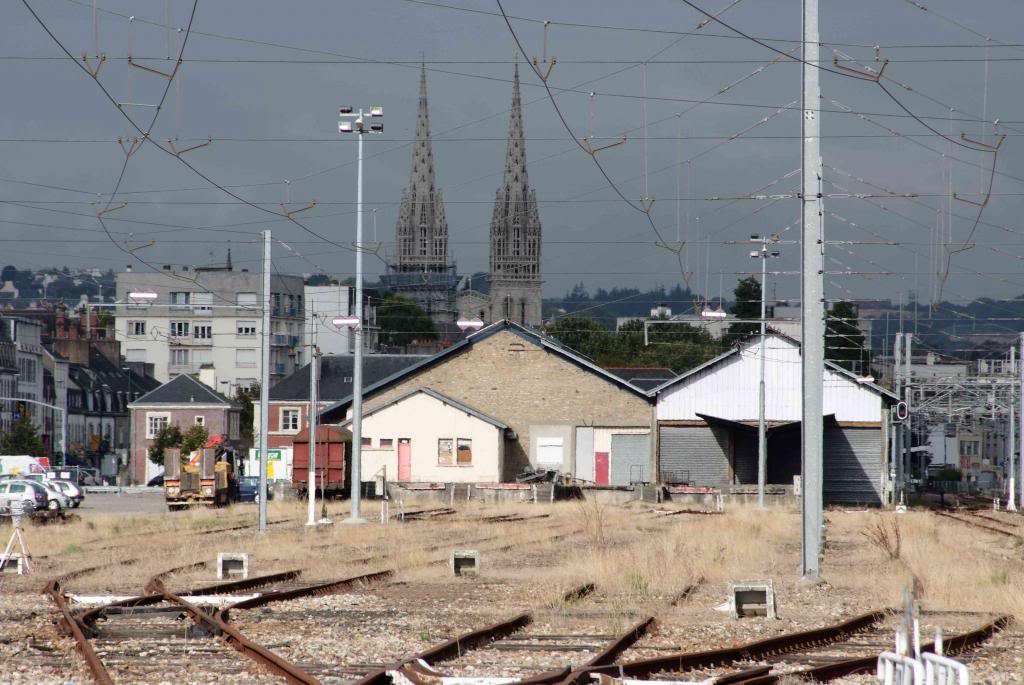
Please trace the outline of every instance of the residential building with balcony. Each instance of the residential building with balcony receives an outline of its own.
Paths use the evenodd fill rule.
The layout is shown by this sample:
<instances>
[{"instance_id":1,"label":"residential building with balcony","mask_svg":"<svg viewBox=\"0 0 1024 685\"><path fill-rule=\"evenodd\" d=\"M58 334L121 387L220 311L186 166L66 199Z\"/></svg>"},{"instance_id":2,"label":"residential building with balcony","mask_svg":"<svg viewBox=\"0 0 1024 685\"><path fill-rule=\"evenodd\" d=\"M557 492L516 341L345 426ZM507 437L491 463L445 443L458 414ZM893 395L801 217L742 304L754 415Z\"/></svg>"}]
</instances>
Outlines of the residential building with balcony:
<instances>
[{"instance_id":1,"label":"residential building with balcony","mask_svg":"<svg viewBox=\"0 0 1024 685\"><path fill-rule=\"evenodd\" d=\"M333 324L335 318L355 316L355 287L344 285L308 286L304 289L305 297L305 334L308 338L313 326L316 330L316 341L321 353L325 355L351 355L355 352L353 329L346 327L338 327ZM375 300L379 298L376 290L364 289L363 325L364 351L372 353L378 350L379 342Z\"/></svg>"},{"instance_id":2,"label":"residential building with balcony","mask_svg":"<svg viewBox=\"0 0 1024 685\"><path fill-rule=\"evenodd\" d=\"M165 382L183 374L198 374L202 367L213 366L217 391L231 398L239 387L250 387L260 379L260 330L262 319L262 274L231 268L230 261L226 267L173 269L170 265L156 273L122 272L117 277L115 320L116 338L121 343L126 361L152 364L157 381ZM305 335L304 282L301 276L272 274L271 279L270 366L269 371L272 384L302 366L306 355L304 347ZM151 297L143 301L129 297L132 292L146 292Z\"/></svg>"},{"instance_id":3,"label":"residential building with balcony","mask_svg":"<svg viewBox=\"0 0 1024 685\"><path fill-rule=\"evenodd\" d=\"M44 412L38 402L45 402L43 358L44 353L41 341L42 325L36 320L15 316L0 316L0 324L3 328L7 339L14 343L15 359L17 370L17 379L14 385L14 397L32 401L15 405L10 420L17 421L22 410L29 414L41 435L45 427Z\"/></svg>"}]
</instances>

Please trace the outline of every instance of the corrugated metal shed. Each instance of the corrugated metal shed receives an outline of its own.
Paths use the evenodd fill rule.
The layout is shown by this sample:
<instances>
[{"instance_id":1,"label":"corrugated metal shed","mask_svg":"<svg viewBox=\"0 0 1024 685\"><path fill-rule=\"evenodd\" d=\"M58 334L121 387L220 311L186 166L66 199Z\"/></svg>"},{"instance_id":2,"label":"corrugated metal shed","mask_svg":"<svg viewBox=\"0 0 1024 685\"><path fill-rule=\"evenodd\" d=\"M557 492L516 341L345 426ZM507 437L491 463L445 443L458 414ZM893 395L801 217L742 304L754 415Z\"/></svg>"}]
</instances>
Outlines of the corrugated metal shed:
<instances>
[{"instance_id":1,"label":"corrugated metal shed","mask_svg":"<svg viewBox=\"0 0 1024 685\"><path fill-rule=\"evenodd\" d=\"M653 391L657 396L657 417L659 421L696 420L701 413L736 421L756 420L758 416L758 358L760 354L760 340L753 337L739 348ZM779 335L770 335L765 338L766 420L773 422L800 421L802 395L799 345L790 339ZM832 368L825 368L823 403L825 415L833 414L838 422L882 422L884 409L890 400L887 392L871 384L859 383L851 376Z\"/></svg>"}]
</instances>

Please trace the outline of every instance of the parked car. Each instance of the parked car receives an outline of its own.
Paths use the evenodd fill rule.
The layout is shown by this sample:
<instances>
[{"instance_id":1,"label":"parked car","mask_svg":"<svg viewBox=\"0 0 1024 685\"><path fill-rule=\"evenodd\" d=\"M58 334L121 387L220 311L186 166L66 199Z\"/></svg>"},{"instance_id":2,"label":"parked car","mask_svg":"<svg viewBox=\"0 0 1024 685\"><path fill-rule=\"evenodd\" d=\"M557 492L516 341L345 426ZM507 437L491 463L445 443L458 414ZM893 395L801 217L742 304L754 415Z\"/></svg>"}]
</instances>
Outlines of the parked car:
<instances>
[{"instance_id":1,"label":"parked car","mask_svg":"<svg viewBox=\"0 0 1024 685\"><path fill-rule=\"evenodd\" d=\"M239 479L239 494L238 501L243 502L259 502L259 477L255 476L248 476ZM273 500L273 492L268 488L268 501Z\"/></svg>"},{"instance_id":2,"label":"parked car","mask_svg":"<svg viewBox=\"0 0 1024 685\"><path fill-rule=\"evenodd\" d=\"M24 514L29 515L38 510L45 510L48 505L49 496L45 488L35 481L18 479L5 479L0 482L0 509L9 514L12 501L21 501L23 505Z\"/></svg>"},{"instance_id":3,"label":"parked car","mask_svg":"<svg viewBox=\"0 0 1024 685\"><path fill-rule=\"evenodd\" d=\"M84 493L76 484L71 481L62 479L56 479L48 481L60 491L70 500L71 507L78 508L84 499Z\"/></svg>"},{"instance_id":4,"label":"parked car","mask_svg":"<svg viewBox=\"0 0 1024 685\"><path fill-rule=\"evenodd\" d=\"M164 481L164 474L159 474L155 476L146 483L147 487L163 487Z\"/></svg>"},{"instance_id":5,"label":"parked car","mask_svg":"<svg viewBox=\"0 0 1024 685\"><path fill-rule=\"evenodd\" d=\"M52 511L59 511L66 508L71 508L73 505L71 498L67 495L51 480L46 478L44 474L35 473L16 477L5 474L0 476L0 480L22 480L34 482L41 486L45 490L48 499L46 508Z\"/></svg>"}]
</instances>

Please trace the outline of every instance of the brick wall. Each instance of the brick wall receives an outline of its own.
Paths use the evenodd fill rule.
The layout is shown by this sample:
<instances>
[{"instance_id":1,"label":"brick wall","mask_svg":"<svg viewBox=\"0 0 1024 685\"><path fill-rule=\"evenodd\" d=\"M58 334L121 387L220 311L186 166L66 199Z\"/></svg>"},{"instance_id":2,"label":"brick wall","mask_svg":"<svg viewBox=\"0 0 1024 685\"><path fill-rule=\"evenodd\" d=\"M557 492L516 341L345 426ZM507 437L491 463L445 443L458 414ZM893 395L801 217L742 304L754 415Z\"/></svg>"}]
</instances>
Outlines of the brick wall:
<instances>
[{"instance_id":1,"label":"brick wall","mask_svg":"<svg viewBox=\"0 0 1024 685\"><path fill-rule=\"evenodd\" d=\"M132 409L132 433L131 478L132 484L145 484L146 465L149 449L153 441L147 438L147 414L151 412L170 414L169 425L178 425L183 432L195 424L195 416L204 416L206 429L210 435L225 434L229 433L229 410L220 408L174 408L170 409L155 406L148 408Z\"/></svg>"},{"instance_id":2,"label":"brick wall","mask_svg":"<svg viewBox=\"0 0 1024 685\"><path fill-rule=\"evenodd\" d=\"M429 387L464 403L509 425L517 434L517 440L506 445L504 478L508 479L529 465L531 425L565 424L575 426L653 426L653 406L647 400L608 381L591 372L508 331L500 331L441 363L412 375L382 392L364 397L364 408L375 407L420 387ZM566 445L568 455L572 455L572 445Z\"/></svg>"}]
</instances>

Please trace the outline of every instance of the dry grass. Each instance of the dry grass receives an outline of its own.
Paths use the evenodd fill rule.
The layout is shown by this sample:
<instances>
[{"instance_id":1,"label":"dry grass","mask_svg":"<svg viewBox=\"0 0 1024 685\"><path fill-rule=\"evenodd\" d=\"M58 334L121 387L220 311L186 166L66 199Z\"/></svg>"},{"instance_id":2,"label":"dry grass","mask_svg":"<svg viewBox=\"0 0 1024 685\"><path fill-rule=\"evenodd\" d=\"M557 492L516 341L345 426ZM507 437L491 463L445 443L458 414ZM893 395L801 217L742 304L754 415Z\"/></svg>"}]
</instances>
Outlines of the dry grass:
<instances>
[{"instance_id":1,"label":"dry grass","mask_svg":"<svg viewBox=\"0 0 1024 685\"><path fill-rule=\"evenodd\" d=\"M829 512L824 576L829 583L826 596L797 590L801 520L795 511L735 507L718 516L655 516L650 505L619 506L593 503L515 504L500 506L461 503L457 515L428 521L305 529L305 502L271 502L270 521L287 520L261 536L250 529L206 535L195 534L214 528L255 523L256 508L245 506L162 515L96 516L63 526L32 527L26 532L31 550L38 557L35 581L12 580L12 586L36 586L40 580L85 567L138 558L138 563L88 575L67 583L72 590L140 591L148 577L176 566L206 560L208 568L179 574L167 581L172 588L212 581L217 551L250 552L254 574L302 567L306 580L330 579L390 568L409 586L483 582L511 586L528 606L550 610L566 609L562 597L568 589L593 581L598 587L594 597L584 601L602 603L609 608L656 612L698 579L704 579L707 591L691 601L708 608L724 599L726 583L739 578L774 578L783 612L792 612L804 605L812 616L811 602L828 601L845 613L899 604L904 589L917 577L925 608L1009 612L1024 620L1024 550L1019 544L925 513ZM478 549L483 557L483 578L452 580L446 562L452 548ZM481 523L482 517L502 513L550 516L531 522ZM345 505L331 504L330 515L336 522L348 515ZM379 509L370 501L364 512L373 521Z\"/></svg>"},{"instance_id":2,"label":"dry grass","mask_svg":"<svg viewBox=\"0 0 1024 685\"><path fill-rule=\"evenodd\" d=\"M843 553L843 563L831 563L826 559L825 575L833 586L869 597L879 604L894 606L899 604L904 590L917 578L919 585L919 598L927 609L971 610L1013 614L1019 619L1024 619L1024 569L1021 545L924 512L910 512L900 516L901 546L899 558L879 558L877 548L873 554L854 548ZM852 543L863 541L860 533L879 515L874 513L830 513L830 538Z\"/></svg>"}]
</instances>

